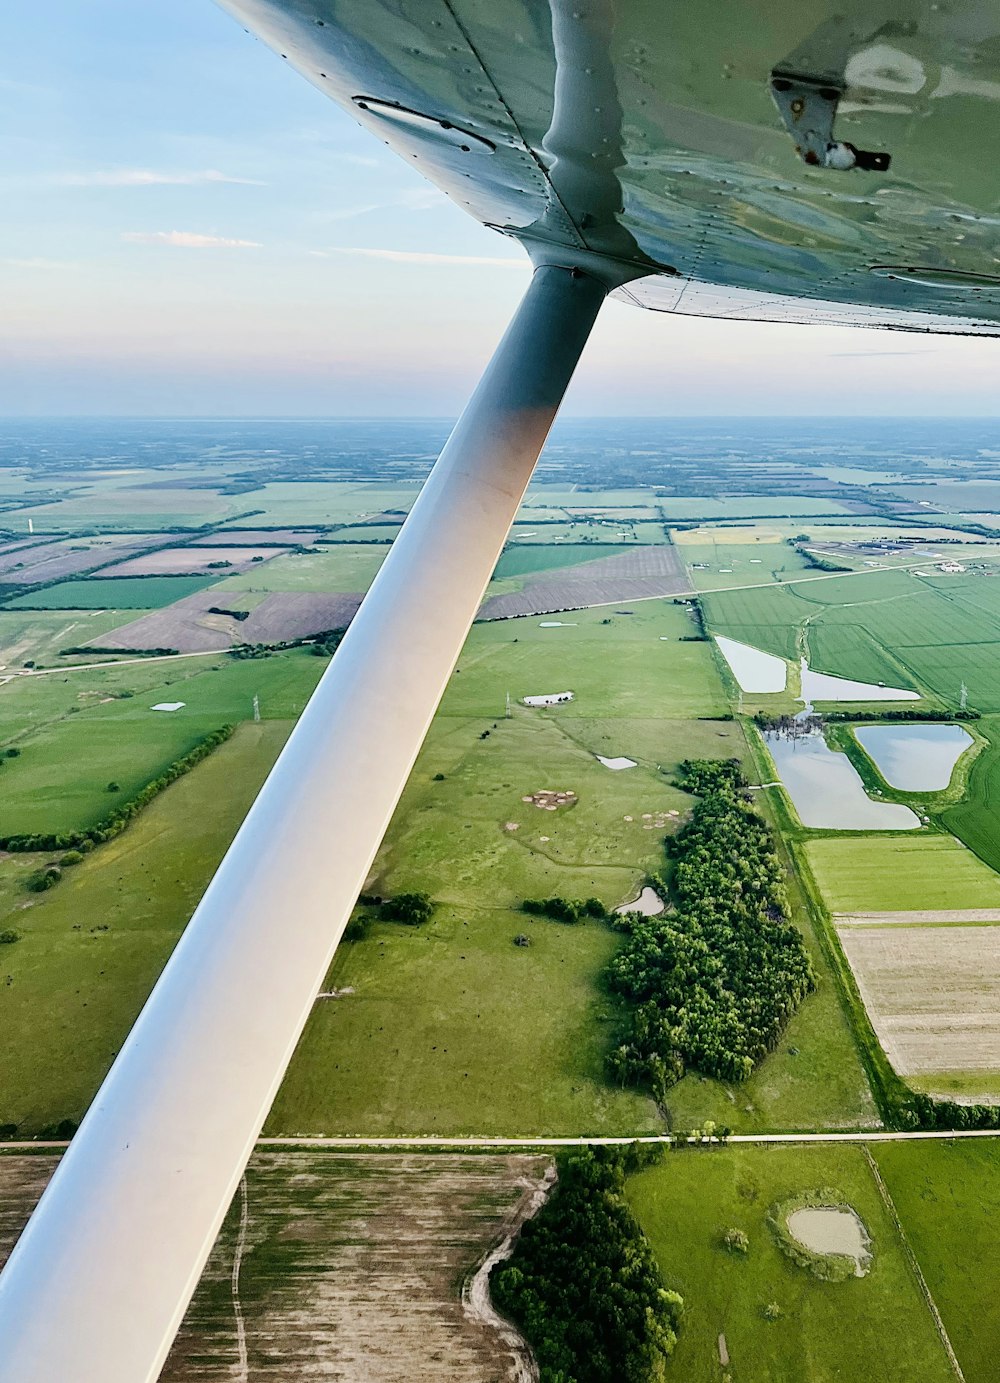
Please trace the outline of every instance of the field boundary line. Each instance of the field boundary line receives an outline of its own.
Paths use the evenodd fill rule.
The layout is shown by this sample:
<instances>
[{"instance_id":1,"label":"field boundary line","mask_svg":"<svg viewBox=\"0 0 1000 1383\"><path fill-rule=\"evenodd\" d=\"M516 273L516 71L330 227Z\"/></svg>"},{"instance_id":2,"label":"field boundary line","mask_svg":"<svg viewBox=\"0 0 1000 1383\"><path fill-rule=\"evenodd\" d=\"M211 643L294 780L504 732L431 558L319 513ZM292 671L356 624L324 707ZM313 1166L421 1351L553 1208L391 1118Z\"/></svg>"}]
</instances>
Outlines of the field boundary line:
<instances>
[{"instance_id":1,"label":"field boundary line","mask_svg":"<svg viewBox=\"0 0 1000 1383\"><path fill-rule=\"evenodd\" d=\"M345 1135L325 1136L297 1135L260 1137L255 1148L327 1148L335 1150L374 1149L419 1149L423 1147L453 1149L542 1148L647 1145L673 1146L675 1135L666 1133L654 1135L535 1136L513 1135L392 1135ZM722 1142L711 1145L718 1148L731 1144L766 1145L831 1143L866 1144L887 1142L992 1139L1000 1142L1000 1131L994 1129L936 1130L909 1131L859 1130L855 1131L731 1134ZM68 1140L0 1141L0 1156L29 1153L62 1153L71 1145ZM689 1139L689 1146L706 1148L710 1146Z\"/></svg>"},{"instance_id":2,"label":"field boundary line","mask_svg":"<svg viewBox=\"0 0 1000 1383\"><path fill-rule=\"evenodd\" d=\"M915 1276L955 1375L961 1382L965 1383L965 1377L938 1309L879 1168L869 1149L864 1146L863 1151L884 1205L891 1217L899 1235L906 1257Z\"/></svg>"},{"instance_id":3,"label":"field boundary line","mask_svg":"<svg viewBox=\"0 0 1000 1383\"><path fill-rule=\"evenodd\" d=\"M238 1358L238 1383L249 1383L249 1367L245 1323L240 1294L240 1275L246 1243L249 1220L248 1191L246 1173L241 1177L239 1189L241 1205L239 1230L235 1247L231 1275L231 1291L236 1330Z\"/></svg>"}]
</instances>

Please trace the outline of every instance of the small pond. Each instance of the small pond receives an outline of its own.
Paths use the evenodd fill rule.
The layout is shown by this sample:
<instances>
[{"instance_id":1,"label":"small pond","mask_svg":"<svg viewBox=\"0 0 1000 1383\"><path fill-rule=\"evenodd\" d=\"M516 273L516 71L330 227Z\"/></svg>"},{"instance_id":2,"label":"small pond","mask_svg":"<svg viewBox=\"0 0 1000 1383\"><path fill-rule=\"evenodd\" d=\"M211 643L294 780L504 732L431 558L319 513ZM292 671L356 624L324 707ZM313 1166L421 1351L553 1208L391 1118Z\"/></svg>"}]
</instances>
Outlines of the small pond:
<instances>
[{"instance_id":1,"label":"small pond","mask_svg":"<svg viewBox=\"0 0 1000 1383\"><path fill-rule=\"evenodd\" d=\"M716 636L717 644L743 691L754 693L771 693L785 691L787 679L787 666L784 659L723 636Z\"/></svg>"},{"instance_id":2,"label":"small pond","mask_svg":"<svg viewBox=\"0 0 1000 1383\"><path fill-rule=\"evenodd\" d=\"M972 737L960 725L948 724L911 723L898 725L877 725L857 727L854 734L888 784L902 791L939 791L948 787L954 767L962 753L973 743Z\"/></svg>"},{"instance_id":3,"label":"small pond","mask_svg":"<svg viewBox=\"0 0 1000 1383\"><path fill-rule=\"evenodd\" d=\"M664 902L652 887L646 886L642 890L638 898L615 909L616 914L623 914L631 912L639 912L646 916L657 916L663 913L665 909Z\"/></svg>"},{"instance_id":4,"label":"small pond","mask_svg":"<svg viewBox=\"0 0 1000 1383\"><path fill-rule=\"evenodd\" d=\"M866 830L906 830L918 828L921 822L908 806L877 801L869 797L859 774L845 754L831 750L820 732L791 736L772 732L763 735L779 775L804 826L815 829Z\"/></svg>"},{"instance_id":5,"label":"small pond","mask_svg":"<svg viewBox=\"0 0 1000 1383\"><path fill-rule=\"evenodd\" d=\"M851 1209L829 1206L800 1208L789 1214L787 1220L788 1230L797 1241L814 1253L846 1256L854 1259L856 1276L863 1276L871 1259L868 1236L858 1216Z\"/></svg>"}]
</instances>

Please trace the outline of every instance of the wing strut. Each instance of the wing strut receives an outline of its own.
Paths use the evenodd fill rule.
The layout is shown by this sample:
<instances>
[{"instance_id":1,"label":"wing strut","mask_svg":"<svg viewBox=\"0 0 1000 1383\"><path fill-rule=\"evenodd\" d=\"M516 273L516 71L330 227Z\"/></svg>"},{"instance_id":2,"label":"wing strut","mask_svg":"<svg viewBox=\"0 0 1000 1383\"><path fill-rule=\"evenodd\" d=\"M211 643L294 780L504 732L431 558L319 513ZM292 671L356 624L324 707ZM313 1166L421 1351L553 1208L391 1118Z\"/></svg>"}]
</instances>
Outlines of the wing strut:
<instances>
[{"instance_id":1,"label":"wing strut","mask_svg":"<svg viewBox=\"0 0 1000 1383\"><path fill-rule=\"evenodd\" d=\"M604 297L607 285L578 270L546 265L536 270L522 304L427 481L351 627L192 918L0 1278L0 1381L10 1383L145 1383L157 1377L473 620L544 442Z\"/></svg>"}]
</instances>

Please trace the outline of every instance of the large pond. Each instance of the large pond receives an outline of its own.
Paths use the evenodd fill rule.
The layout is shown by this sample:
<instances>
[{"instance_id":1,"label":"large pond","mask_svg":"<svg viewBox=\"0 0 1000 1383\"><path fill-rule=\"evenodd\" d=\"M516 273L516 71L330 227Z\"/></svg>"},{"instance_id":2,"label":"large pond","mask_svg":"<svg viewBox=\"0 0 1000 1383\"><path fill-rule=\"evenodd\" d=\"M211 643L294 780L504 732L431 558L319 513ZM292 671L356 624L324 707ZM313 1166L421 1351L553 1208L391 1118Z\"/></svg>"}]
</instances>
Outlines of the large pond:
<instances>
[{"instance_id":1,"label":"large pond","mask_svg":"<svg viewBox=\"0 0 1000 1383\"><path fill-rule=\"evenodd\" d=\"M869 797L859 774L845 754L831 750L820 732L791 736L771 732L764 737L778 773L804 826L816 829L867 830L910 830L921 826L918 817L905 805L875 801Z\"/></svg>"},{"instance_id":2,"label":"large pond","mask_svg":"<svg viewBox=\"0 0 1000 1383\"><path fill-rule=\"evenodd\" d=\"M771 693L785 691L787 679L787 666L784 659L723 636L715 636L718 646L743 691L755 693Z\"/></svg>"},{"instance_id":3,"label":"large pond","mask_svg":"<svg viewBox=\"0 0 1000 1383\"><path fill-rule=\"evenodd\" d=\"M804 657L800 660L801 674L801 699L809 706L815 701L899 701L920 700L919 693L903 689L856 681L825 673L814 672Z\"/></svg>"},{"instance_id":4,"label":"large pond","mask_svg":"<svg viewBox=\"0 0 1000 1383\"><path fill-rule=\"evenodd\" d=\"M958 725L909 723L904 725L880 725L857 727L854 734L889 785L904 791L937 791L948 787L954 767L961 755L973 742L968 732Z\"/></svg>"},{"instance_id":5,"label":"large pond","mask_svg":"<svg viewBox=\"0 0 1000 1383\"><path fill-rule=\"evenodd\" d=\"M785 690L787 682L787 665L784 659L727 637L716 635L716 642L742 690L748 693L777 693ZM801 677L801 699L809 707L816 701L907 701L920 699L917 692L878 684L866 683L812 670L803 657L800 661Z\"/></svg>"}]
</instances>

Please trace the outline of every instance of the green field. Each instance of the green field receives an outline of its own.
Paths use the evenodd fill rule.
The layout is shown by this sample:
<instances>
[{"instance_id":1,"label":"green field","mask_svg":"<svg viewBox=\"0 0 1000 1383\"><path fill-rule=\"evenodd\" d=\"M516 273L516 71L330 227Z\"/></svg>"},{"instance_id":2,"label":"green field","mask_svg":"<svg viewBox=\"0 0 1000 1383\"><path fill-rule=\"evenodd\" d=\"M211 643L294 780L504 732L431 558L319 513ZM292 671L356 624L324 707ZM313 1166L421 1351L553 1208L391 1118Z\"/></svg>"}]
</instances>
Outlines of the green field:
<instances>
[{"instance_id":1,"label":"green field","mask_svg":"<svg viewBox=\"0 0 1000 1383\"><path fill-rule=\"evenodd\" d=\"M530 618L475 627L375 865L374 891L426 888L441 904L431 924L417 931L379 923L370 939L341 946L326 987L353 987L354 995L318 1003L270 1119L272 1132L634 1132L663 1124L644 1094L607 1085L603 1061L615 1031L615 1010L599 980L617 937L596 923L572 928L515 911L524 896L598 894L609 907L634 896L647 873L664 865L656 813L683 812L690 800L669 782L679 758L744 754L743 732L735 721L699 718L727 707L708 644L679 641L691 626L680 607L656 601L636 605L634 616L581 611L572 626L547 631ZM195 658L26 679L0 689L6 727L24 736L24 753L0 769L13 785L24 770L22 806L30 804L32 743L41 746L49 732L69 735L67 761L86 761L86 736L95 725L120 740L170 724L246 720L256 690L265 716L291 717L299 710L325 663L300 651L256 662ZM871 1126L874 1111L832 978L819 956L820 988L795 1019L781 1048L745 1086L732 1090L690 1075L671 1093L670 1118L677 1124L715 1116L742 1127ZM207 850L176 855L193 801L215 802L215 768L238 738L169 791L121 839L99 850L31 908L31 917L65 909L74 919L104 916L108 888L124 901L135 892L152 931L173 938L179 925L169 892L158 921L157 880L166 875L192 901L208 881L212 860ZM0 1073L0 1099L32 1124L77 1114L123 1034L124 1010L117 1000L104 1011L103 1035L73 1059L73 1081L39 1082L38 1108L25 1115L24 1090L7 1091ZM66 987L63 955L26 941L12 949L12 959L31 960L34 1000L45 988L48 965L56 992ZM549 814L521 798L545 787L572 787L577 805ZM576 701L547 711L522 707L522 695L572 687ZM56 1009L42 1021L50 1068L60 1044L75 1041ZM595 753L631 756L638 767L617 774L597 763ZM123 984L136 1006L140 972L107 972L108 985ZM156 700L185 700L185 711L162 716L147 709ZM12 1039L27 1070L29 1027L23 1019ZM141 975L148 983L167 948L161 940ZM512 945L521 930L533 937L529 949ZM100 703L125 686L133 697ZM512 719L503 719L507 690L514 702ZM105 773L93 800L103 809Z\"/></svg>"},{"instance_id":2,"label":"green field","mask_svg":"<svg viewBox=\"0 0 1000 1383\"><path fill-rule=\"evenodd\" d=\"M986 746L975 758L968 776L964 799L949 808L942 815L943 824L991 867L1000 871L1000 831L996 828L1000 811L1000 718L985 717L976 723L975 730L987 740Z\"/></svg>"},{"instance_id":3,"label":"green field","mask_svg":"<svg viewBox=\"0 0 1000 1383\"><path fill-rule=\"evenodd\" d=\"M388 546L343 543L304 553L288 553L225 579L217 587L221 599L236 592L362 592L367 590L389 550Z\"/></svg>"},{"instance_id":4,"label":"green field","mask_svg":"<svg viewBox=\"0 0 1000 1383\"><path fill-rule=\"evenodd\" d=\"M704 596L705 613L712 630L785 657L793 657L803 632L813 669L869 682L881 681L934 695L947 705L958 707L961 683L967 684L969 705L985 713L1000 713L1000 584L980 574L919 577L908 571L865 571L827 580L804 580L774 588L718 592Z\"/></svg>"},{"instance_id":5,"label":"green field","mask_svg":"<svg viewBox=\"0 0 1000 1383\"><path fill-rule=\"evenodd\" d=\"M149 610L166 606L213 584L214 577L190 576L164 576L160 577L110 577L66 581L7 601L3 610L14 610L22 608L60 610Z\"/></svg>"},{"instance_id":6,"label":"green field","mask_svg":"<svg viewBox=\"0 0 1000 1383\"><path fill-rule=\"evenodd\" d=\"M0 689L0 748L17 747L19 757L1 760L0 835L62 832L92 826L210 732L227 723L237 723L253 716L253 697L257 694L263 718L288 720L301 712L326 663L306 652L296 651L261 660L237 661L223 656L172 660L104 668L84 668L32 678L19 678ZM156 703L183 701L181 710L165 713L150 710ZM120 792L108 792L110 781L119 782Z\"/></svg>"},{"instance_id":7,"label":"green field","mask_svg":"<svg viewBox=\"0 0 1000 1383\"><path fill-rule=\"evenodd\" d=\"M40 863L38 856L0 859L0 901L9 907L2 925L15 925L23 939L3 948L0 1017L5 1055L0 1074L0 1123L14 1123L29 1134L65 1118L80 1119L288 733L288 722L248 723L196 769L164 791L127 831L68 870L58 886L40 896L23 892L23 874Z\"/></svg>"},{"instance_id":8,"label":"green field","mask_svg":"<svg viewBox=\"0 0 1000 1383\"><path fill-rule=\"evenodd\" d=\"M810 571L809 565L798 551L788 544L775 542L745 543L719 542L693 544L685 543L678 549L687 567L696 590L709 591L719 587L743 586L786 580Z\"/></svg>"},{"instance_id":9,"label":"green field","mask_svg":"<svg viewBox=\"0 0 1000 1383\"><path fill-rule=\"evenodd\" d=\"M896 834L882 835L870 834L809 840L802 846L828 908L836 912L895 911L1000 907L1000 877L969 850L949 835L934 834L906 837Z\"/></svg>"},{"instance_id":10,"label":"green field","mask_svg":"<svg viewBox=\"0 0 1000 1383\"><path fill-rule=\"evenodd\" d=\"M1000 1213L1000 1162L995 1141L969 1141L876 1145L872 1150L955 1350L968 1383L990 1383L997 1378L997 1359L1000 1352L1000 1316L997 1311L995 1275L988 1265L996 1260L995 1233Z\"/></svg>"},{"instance_id":11,"label":"green field","mask_svg":"<svg viewBox=\"0 0 1000 1383\"><path fill-rule=\"evenodd\" d=\"M526 543L518 542L507 547L502 554L493 575L494 579L498 580L578 565L600 558L610 557L629 550L629 545L605 543L576 544Z\"/></svg>"},{"instance_id":12,"label":"green field","mask_svg":"<svg viewBox=\"0 0 1000 1383\"><path fill-rule=\"evenodd\" d=\"M906 1258L904 1248L861 1147L843 1146L756 1149L731 1147L724 1149L689 1149L668 1154L663 1165L637 1174L627 1183L627 1196L656 1253L667 1285L680 1291L686 1305L678 1345L665 1376L686 1383L717 1383L724 1375L736 1383L866 1383L945 1383L955 1377ZM822 1187L836 1188L861 1217L873 1240L874 1258L868 1276L839 1283L824 1283L790 1262L779 1251L764 1220L770 1206L801 1192ZM730 1226L748 1234L751 1248L745 1257L727 1253L718 1241ZM726 1371L720 1367L718 1340L724 1334L731 1363ZM771 1302L782 1308L779 1320L767 1321L761 1312Z\"/></svg>"}]
</instances>

